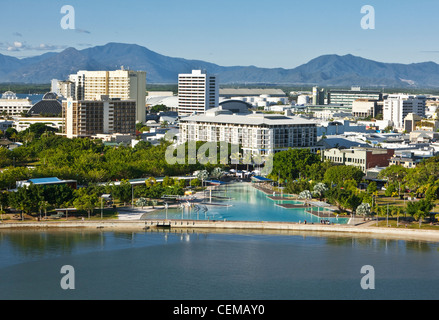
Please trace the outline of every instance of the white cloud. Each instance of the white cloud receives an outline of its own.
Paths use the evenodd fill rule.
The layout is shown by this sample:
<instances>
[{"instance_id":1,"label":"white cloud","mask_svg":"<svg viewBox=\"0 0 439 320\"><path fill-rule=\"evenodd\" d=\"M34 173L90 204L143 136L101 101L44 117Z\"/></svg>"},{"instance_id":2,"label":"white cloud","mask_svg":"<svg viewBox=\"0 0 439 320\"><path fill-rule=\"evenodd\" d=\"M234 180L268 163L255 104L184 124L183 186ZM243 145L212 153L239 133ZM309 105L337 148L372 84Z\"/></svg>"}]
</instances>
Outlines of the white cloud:
<instances>
[{"instance_id":1,"label":"white cloud","mask_svg":"<svg viewBox=\"0 0 439 320\"><path fill-rule=\"evenodd\" d=\"M43 43L38 46L33 48L35 50L40 50L44 51L53 50L58 50L67 48L67 46L65 45L57 45L43 44Z\"/></svg>"},{"instance_id":2,"label":"white cloud","mask_svg":"<svg viewBox=\"0 0 439 320\"><path fill-rule=\"evenodd\" d=\"M91 34L91 32L87 30L78 28L77 28L74 30L78 33L82 33Z\"/></svg>"},{"instance_id":3,"label":"white cloud","mask_svg":"<svg viewBox=\"0 0 439 320\"><path fill-rule=\"evenodd\" d=\"M12 44L10 43L0 43L0 50L6 50L11 52L24 51L50 51L61 50L66 48L69 46L63 45L56 45L44 43L42 43L36 46L32 45L29 45L24 42L16 41L15 40Z\"/></svg>"}]
</instances>

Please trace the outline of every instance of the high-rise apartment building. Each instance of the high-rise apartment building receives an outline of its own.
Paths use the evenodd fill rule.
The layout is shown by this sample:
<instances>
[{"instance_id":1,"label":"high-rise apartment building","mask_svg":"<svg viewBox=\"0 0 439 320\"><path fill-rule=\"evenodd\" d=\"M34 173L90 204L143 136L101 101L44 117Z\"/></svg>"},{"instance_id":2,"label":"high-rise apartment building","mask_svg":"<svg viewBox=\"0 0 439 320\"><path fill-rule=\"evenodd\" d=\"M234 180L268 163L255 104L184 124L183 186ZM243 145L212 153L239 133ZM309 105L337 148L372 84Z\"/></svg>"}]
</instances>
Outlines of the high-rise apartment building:
<instances>
[{"instance_id":1,"label":"high-rise apartment building","mask_svg":"<svg viewBox=\"0 0 439 320\"><path fill-rule=\"evenodd\" d=\"M211 108L217 107L219 102L219 87L216 76L208 74L200 70L193 70L191 74L179 74L178 81L178 112L179 116L185 116L195 114L203 114Z\"/></svg>"},{"instance_id":2,"label":"high-rise apartment building","mask_svg":"<svg viewBox=\"0 0 439 320\"><path fill-rule=\"evenodd\" d=\"M312 94L312 104L315 105L324 105L325 103L325 90L318 87L313 87Z\"/></svg>"},{"instance_id":3,"label":"high-rise apartment building","mask_svg":"<svg viewBox=\"0 0 439 320\"><path fill-rule=\"evenodd\" d=\"M387 97L384 101L383 112L383 120L387 120L392 121L394 127L401 130L404 126L404 120L409 113L412 113L421 117L425 117L426 96L417 96L402 94L392 94Z\"/></svg>"},{"instance_id":4,"label":"high-rise apartment building","mask_svg":"<svg viewBox=\"0 0 439 320\"><path fill-rule=\"evenodd\" d=\"M110 99L108 97L102 97L98 100L78 100L68 99L63 102L63 109L62 116L64 124L64 133L68 138L83 137L88 137L99 134L111 134L115 133L126 134L135 134L136 118L136 100L130 100Z\"/></svg>"},{"instance_id":5,"label":"high-rise apartment building","mask_svg":"<svg viewBox=\"0 0 439 320\"><path fill-rule=\"evenodd\" d=\"M61 81L54 78L51 82L51 92L55 93L60 97L67 99L68 98L74 98L75 96L75 90L76 90L75 86L75 82L69 81L70 80L65 81Z\"/></svg>"},{"instance_id":6,"label":"high-rise apartment building","mask_svg":"<svg viewBox=\"0 0 439 320\"><path fill-rule=\"evenodd\" d=\"M75 74L70 75L69 80L75 83L75 100L94 100L103 95L107 95L110 99L115 98L123 100L136 100L136 121L144 123L146 120L146 72L142 71L138 71L126 70L122 68L121 70L111 71L80 71Z\"/></svg>"}]
</instances>

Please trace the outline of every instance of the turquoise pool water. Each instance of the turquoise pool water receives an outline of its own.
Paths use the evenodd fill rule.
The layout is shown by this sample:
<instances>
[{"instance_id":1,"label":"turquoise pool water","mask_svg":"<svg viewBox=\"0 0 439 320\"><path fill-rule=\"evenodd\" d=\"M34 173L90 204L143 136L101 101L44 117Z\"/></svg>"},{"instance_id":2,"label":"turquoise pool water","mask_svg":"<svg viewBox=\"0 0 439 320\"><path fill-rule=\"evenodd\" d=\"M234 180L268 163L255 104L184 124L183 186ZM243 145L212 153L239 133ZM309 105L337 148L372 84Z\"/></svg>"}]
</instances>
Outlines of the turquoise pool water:
<instances>
[{"instance_id":1,"label":"turquoise pool water","mask_svg":"<svg viewBox=\"0 0 439 320\"><path fill-rule=\"evenodd\" d=\"M251 221L299 222L316 223L320 223L320 218L309 213L303 208L286 209L275 205L282 203L301 203L297 201L275 201L270 199L266 194L247 183L240 183L231 185L221 186L217 191L213 192L213 196L225 197L230 199L223 200L213 197L211 202L219 205L201 205L199 209L186 207L178 208L171 208L167 210L162 210L147 214L142 218L149 219L180 219L203 220ZM349 218L332 218L325 219L337 224L346 224ZM209 192L206 190L206 198L209 198ZM320 208L321 212L326 209Z\"/></svg>"}]
</instances>

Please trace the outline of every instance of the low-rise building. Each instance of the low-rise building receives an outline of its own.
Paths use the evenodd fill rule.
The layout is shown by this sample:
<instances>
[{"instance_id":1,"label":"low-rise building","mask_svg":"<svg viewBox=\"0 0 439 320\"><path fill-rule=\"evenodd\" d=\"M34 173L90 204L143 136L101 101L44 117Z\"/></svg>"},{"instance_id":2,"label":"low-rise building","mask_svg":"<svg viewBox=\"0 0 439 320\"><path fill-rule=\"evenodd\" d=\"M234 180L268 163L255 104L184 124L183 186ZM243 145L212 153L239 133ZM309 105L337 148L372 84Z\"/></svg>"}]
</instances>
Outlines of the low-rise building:
<instances>
[{"instance_id":1,"label":"low-rise building","mask_svg":"<svg viewBox=\"0 0 439 320\"><path fill-rule=\"evenodd\" d=\"M375 117L377 114L382 113L382 105L378 104L379 100L365 99L358 99L352 102L352 114L354 117L365 118L370 116L371 117Z\"/></svg>"},{"instance_id":2,"label":"low-rise building","mask_svg":"<svg viewBox=\"0 0 439 320\"><path fill-rule=\"evenodd\" d=\"M364 172L368 169L378 166L379 167L388 167L390 159L394 154L394 150L390 149L372 148L356 147L348 149L341 149L335 148L326 150L322 150L322 161L330 161L333 163L343 165L350 165L358 167Z\"/></svg>"},{"instance_id":3,"label":"low-rise building","mask_svg":"<svg viewBox=\"0 0 439 320\"><path fill-rule=\"evenodd\" d=\"M439 137L439 133L438 132L428 131L415 130L410 133L410 142L413 143L428 143L438 141Z\"/></svg>"},{"instance_id":4,"label":"low-rise building","mask_svg":"<svg viewBox=\"0 0 439 320\"><path fill-rule=\"evenodd\" d=\"M14 121L14 126L13 126L18 132L23 131L27 129L33 124L40 123L58 130L61 130L63 126L63 118L59 117L21 117L19 118L15 118Z\"/></svg>"},{"instance_id":5,"label":"low-rise building","mask_svg":"<svg viewBox=\"0 0 439 320\"><path fill-rule=\"evenodd\" d=\"M6 114L12 116L20 115L26 113L30 110L33 105L31 100L28 98L18 98L14 92L8 91L1 96L0 101L0 114Z\"/></svg>"},{"instance_id":6,"label":"low-rise building","mask_svg":"<svg viewBox=\"0 0 439 320\"><path fill-rule=\"evenodd\" d=\"M404 152L399 152L395 154L394 155L390 160L390 165L400 165L406 168L413 168L417 166L418 164L427 159L434 156L434 152L430 152L424 155L418 154L412 151L402 151Z\"/></svg>"},{"instance_id":7,"label":"low-rise building","mask_svg":"<svg viewBox=\"0 0 439 320\"><path fill-rule=\"evenodd\" d=\"M4 133L8 128L13 127L14 122L10 120L0 120L0 131L2 131Z\"/></svg>"},{"instance_id":8,"label":"low-rise building","mask_svg":"<svg viewBox=\"0 0 439 320\"><path fill-rule=\"evenodd\" d=\"M59 185L66 185L72 188L72 189L76 189L77 187L77 181L75 180L66 180L60 179L56 177L49 177L47 178L37 178L21 181L16 181L16 187L18 188L26 186L27 187L31 185L31 184L36 185L42 186Z\"/></svg>"},{"instance_id":9,"label":"low-rise building","mask_svg":"<svg viewBox=\"0 0 439 320\"><path fill-rule=\"evenodd\" d=\"M419 129L416 129L417 125L418 122L422 120L422 117L418 115L413 113L409 113L404 119L404 130L407 134L408 133Z\"/></svg>"}]
</instances>

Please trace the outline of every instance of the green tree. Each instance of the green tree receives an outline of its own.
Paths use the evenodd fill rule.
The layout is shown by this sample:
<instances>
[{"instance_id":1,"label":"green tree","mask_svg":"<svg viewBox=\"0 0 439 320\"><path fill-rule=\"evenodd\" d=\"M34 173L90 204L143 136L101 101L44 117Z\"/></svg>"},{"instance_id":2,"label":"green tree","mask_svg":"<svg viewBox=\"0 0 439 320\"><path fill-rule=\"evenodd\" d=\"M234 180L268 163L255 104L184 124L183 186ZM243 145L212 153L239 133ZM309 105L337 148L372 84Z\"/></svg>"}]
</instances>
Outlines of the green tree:
<instances>
[{"instance_id":1,"label":"green tree","mask_svg":"<svg viewBox=\"0 0 439 320\"><path fill-rule=\"evenodd\" d=\"M74 207L78 210L82 211L86 211L88 214L88 218L90 219L92 211L98 206L100 202L98 196L95 194L89 194L85 188L82 188L77 190L76 194L76 198L73 202Z\"/></svg>"},{"instance_id":2,"label":"green tree","mask_svg":"<svg viewBox=\"0 0 439 320\"><path fill-rule=\"evenodd\" d=\"M367 193L372 194L378 190L377 185L378 184L374 181L373 181L369 183L367 187Z\"/></svg>"},{"instance_id":3,"label":"green tree","mask_svg":"<svg viewBox=\"0 0 439 320\"><path fill-rule=\"evenodd\" d=\"M2 192L1 190L0 193L0 209L1 215L0 219L3 220L3 215L5 212L5 210L9 204L9 193L6 191Z\"/></svg>"},{"instance_id":4,"label":"green tree","mask_svg":"<svg viewBox=\"0 0 439 320\"><path fill-rule=\"evenodd\" d=\"M431 215L431 210L432 210L434 206L432 202L430 200L426 199L421 199L423 200L408 202L406 206L406 212L416 219L414 220L419 220L424 218L429 215Z\"/></svg>"},{"instance_id":5,"label":"green tree","mask_svg":"<svg viewBox=\"0 0 439 320\"><path fill-rule=\"evenodd\" d=\"M345 181L352 180L356 181L357 185L361 181L364 176L363 171L357 167L353 166L341 165L339 166L334 166L327 169L324 175L324 180L327 184L332 185L333 183L339 186L343 186Z\"/></svg>"},{"instance_id":6,"label":"green tree","mask_svg":"<svg viewBox=\"0 0 439 320\"><path fill-rule=\"evenodd\" d=\"M158 113L163 111L164 112L170 111L169 110L169 109L166 105L160 104L159 105L155 105L150 109L150 113Z\"/></svg>"},{"instance_id":7,"label":"green tree","mask_svg":"<svg viewBox=\"0 0 439 320\"><path fill-rule=\"evenodd\" d=\"M301 176L305 176L308 171L308 167L321 161L318 155L314 154L308 149L293 149L291 148L286 151L279 152L274 155L273 162L273 167L272 174L268 176L275 180L278 180L279 176L290 181L295 180Z\"/></svg>"},{"instance_id":8,"label":"green tree","mask_svg":"<svg viewBox=\"0 0 439 320\"><path fill-rule=\"evenodd\" d=\"M131 184L128 180L122 180L118 186L114 186L113 193L114 197L119 200L119 201L124 203L124 206L126 206L126 203L131 201L132 197L132 192L133 192Z\"/></svg>"},{"instance_id":9,"label":"green tree","mask_svg":"<svg viewBox=\"0 0 439 320\"><path fill-rule=\"evenodd\" d=\"M190 181L190 185L193 187L197 187L201 186L201 180L197 178L195 178Z\"/></svg>"},{"instance_id":10,"label":"green tree","mask_svg":"<svg viewBox=\"0 0 439 320\"><path fill-rule=\"evenodd\" d=\"M286 193L293 194L298 194L305 190L309 190L310 188L310 184L308 180L302 179L298 179L300 180L288 181L286 186L284 190L285 190Z\"/></svg>"},{"instance_id":11,"label":"green tree","mask_svg":"<svg viewBox=\"0 0 439 320\"><path fill-rule=\"evenodd\" d=\"M41 188L35 185L31 184L31 185L18 188L17 191L10 193L9 200L11 206L21 211L21 218L23 221L23 213L31 214L34 212L38 212L39 204L43 199Z\"/></svg>"}]
</instances>

